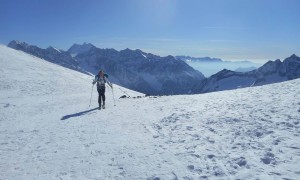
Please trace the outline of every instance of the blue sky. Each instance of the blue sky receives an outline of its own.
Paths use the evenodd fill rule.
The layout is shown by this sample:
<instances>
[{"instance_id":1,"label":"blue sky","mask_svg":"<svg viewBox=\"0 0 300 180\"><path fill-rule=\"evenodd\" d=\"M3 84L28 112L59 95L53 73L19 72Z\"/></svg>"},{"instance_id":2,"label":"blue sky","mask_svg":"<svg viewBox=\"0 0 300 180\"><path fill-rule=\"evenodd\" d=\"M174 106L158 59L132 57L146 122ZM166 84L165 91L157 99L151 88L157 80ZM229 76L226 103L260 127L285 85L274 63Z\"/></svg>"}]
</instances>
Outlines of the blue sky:
<instances>
[{"instance_id":1,"label":"blue sky","mask_svg":"<svg viewBox=\"0 0 300 180\"><path fill-rule=\"evenodd\" d=\"M300 56L300 0L96 0L0 0L0 43L5 44L14 39L27 42L45 48L50 45L66 50L74 43L89 42L101 48L114 48L118 50L127 48L138 49L160 55L187 55L199 57L208 56L221 58L227 60L267 60L287 57L294 53Z\"/></svg>"}]
</instances>

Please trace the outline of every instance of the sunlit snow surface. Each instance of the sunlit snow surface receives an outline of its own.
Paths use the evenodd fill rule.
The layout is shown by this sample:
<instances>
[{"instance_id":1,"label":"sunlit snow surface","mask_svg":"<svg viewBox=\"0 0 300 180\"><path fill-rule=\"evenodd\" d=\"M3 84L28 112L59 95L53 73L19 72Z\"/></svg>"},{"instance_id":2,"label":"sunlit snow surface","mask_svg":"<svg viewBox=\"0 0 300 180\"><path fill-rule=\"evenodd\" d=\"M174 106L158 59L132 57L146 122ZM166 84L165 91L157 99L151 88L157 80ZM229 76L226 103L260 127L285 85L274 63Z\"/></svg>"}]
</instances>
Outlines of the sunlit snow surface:
<instances>
[{"instance_id":1,"label":"sunlit snow surface","mask_svg":"<svg viewBox=\"0 0 300 180\"><path fill-rule=\"evenodd\" d=\"M300 140L299 136L300 108L300 79L264 86L197 95L133 98L119 99L125 92L132 97L143 96L142 94L114 85L116 107L113 102L112 90L107 87L106 92L107 97L105 110L96 110L97 104L97 94L95 86L93 92L92 105L88 108L92 87L92 77L70 70L4 46L0 47L0 179L159 179L237 179L279 179L283 178L300 179Z\"/></svg>"}]
</instances>

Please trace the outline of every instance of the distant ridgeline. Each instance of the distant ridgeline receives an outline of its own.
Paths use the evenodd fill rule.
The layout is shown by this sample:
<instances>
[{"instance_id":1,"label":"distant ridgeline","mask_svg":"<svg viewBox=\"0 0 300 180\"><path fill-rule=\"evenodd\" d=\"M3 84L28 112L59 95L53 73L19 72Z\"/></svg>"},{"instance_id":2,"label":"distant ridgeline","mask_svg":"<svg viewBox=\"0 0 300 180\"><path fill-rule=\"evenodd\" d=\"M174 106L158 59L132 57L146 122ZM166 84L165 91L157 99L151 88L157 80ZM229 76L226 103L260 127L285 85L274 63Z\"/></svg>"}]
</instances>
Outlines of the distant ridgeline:
<instances>
[{"instance_id":1,"label":"distant ridgeline","mask_svg":"<svg viewBox=\"0 0 300 180\"><path fill-rule=\"evenodd\" d=\"M189 65L195 69L203 73L205 77L209 77L224 69L226 69L239 72L247 72L258 68L263 65L262 64L249 61L245 60L239 61L225 61L221 59L217 58L205 57L200 57L180 56L176 56L176 58L184 61Z\"/></svg>"},{"instance_id":2,"label":"distant ridgeline","mask_svg":"<svg viewBox=\"0 0 300 180\"><path fill-rule=\"evenodd\" d=\"M80 67L77 61L67 52L66 51L57 49L51 46L46 49L43 49L36 46L27 44L28 43L16 41L14 40L9 43L8 46L9 47L14 49L23 51L34 56L38 57L50 62L66 67L70 69L85 73L87 73L87 72L80 68Z\"/></svg>"},{"instance_id":3,"label":"distant ridgeline","mask_svg":"<svg viewBox=\"0 0 300 180\"><path fill-rule=\"evenodd\" d=\"M222 62L222 60L218 58L202 57L198 57L182 56L174 56L178 59L180 59L184 61L200 62Z\"/></svg>"},{"instance_id":4,"label":"distant ridgeline","mask_svg":"<svg viewBox=\"0 0 300 180\"><path fill-rule=\"evenodd\" d=\"M295 79L300 77L300 59L297 55L293 55L285 59L282 63L279 59L275 61L269 61L259 68L255 70L248 72L238 72L227 70L225 69L215 74L201 82L193 91L195 93L203 93L217 91L227 90L246 87L257 86L280 82Z\"/></svg>"},{"instance_id":5,"label":"distant ridgeline","mask_svg":"<svg viewBox=\"0 0 300 180\"><path fill-rule=\"evenodd\" d=\"M85 44L81 45L75 44L67 51L60 50L50 47L46 49L42 49L35 46L29 45L23 42L11 41L8 46L15 49L24 51L25 52L63 66L69 68L83 72L89 72L95 74L101 69L105 71L109 76L111 81L124 87L147 94L156 95L187 94L192 93L191 90L205 78L202 73L194 69L181 60L177 60L172 56L162 57L158 56L138 50L133 50L127 49L120 51L113 49L100 49L91 44Z\"/></svg>"},{"instance_id":6,"label":"distant ridgeline","mask_svg":"<svg viewBox=\"0 0 300 180\"><path fill-rule=\"evenodd\" d=\"M111 81L117 84L127 88L147 94L156 95L164 95L187 94L202 93L240 88L245 87L256 86L285 81L300 77L300 58L295 55L293 55L282 62L280 60L270 61L259 68L249 72L237 72L224 69L206 79L202 73L192 68L182 60L184 58L193 61L199 61L188 56L177 56L176 58L172 56L161 57L150 53L146 53L140 50L133 50L127 49L119 51L112 49L104 49L98 48L88 42L81 45L75 44L67 51L61 50L51 47L44 49L21 42L15 41L11 41L8 46L15 49L20 50L35 56L42 58L46 60L80 72L96 74L101 69L105 71L109 75ZM200 60L201 61L213 61L218 62L223 60L215 58L213 59L208 57Z\"/></svg>"}]
</instances>

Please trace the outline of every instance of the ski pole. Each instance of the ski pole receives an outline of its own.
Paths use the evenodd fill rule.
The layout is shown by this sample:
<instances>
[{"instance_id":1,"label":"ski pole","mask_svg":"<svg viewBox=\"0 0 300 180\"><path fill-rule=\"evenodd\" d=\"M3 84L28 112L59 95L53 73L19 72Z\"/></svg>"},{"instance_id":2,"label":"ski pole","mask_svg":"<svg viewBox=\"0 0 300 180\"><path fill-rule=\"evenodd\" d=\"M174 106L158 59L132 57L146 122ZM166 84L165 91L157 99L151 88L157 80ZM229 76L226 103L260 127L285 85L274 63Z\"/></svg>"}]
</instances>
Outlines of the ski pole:
<instances>
[{"instance_id":1,"label":"ski pole","mask_svg":"<svg viewBox=\"0 0 300 180\"><path fill-rule=\"evenodd\" d=\"M128 95L129 98L131 96L127 94L129 93L127 93L120 88L119 88L121 91L127 95Z\"/></svg>"},{"instance_id":2,"label":"ski pole","mask_svg":"<svg viewBox=\"0 0 300 180\"><path fill-rule=\"evenodd\" d=\"M90 100L89 106L90 108L92 96L93 91L93 87L94 85L93 83L92 88Z\"/></svg>"},{"instance_id":3,"label":"ski pole","mask_svg":"<svg viewBox=\"0 0 300 180\"><path fill-rule=\"evenodd\" d=\"M114 92L112 87L111 86L113 96L114 106L116 106L114 95Z\"/></svg>"}]
</instances>

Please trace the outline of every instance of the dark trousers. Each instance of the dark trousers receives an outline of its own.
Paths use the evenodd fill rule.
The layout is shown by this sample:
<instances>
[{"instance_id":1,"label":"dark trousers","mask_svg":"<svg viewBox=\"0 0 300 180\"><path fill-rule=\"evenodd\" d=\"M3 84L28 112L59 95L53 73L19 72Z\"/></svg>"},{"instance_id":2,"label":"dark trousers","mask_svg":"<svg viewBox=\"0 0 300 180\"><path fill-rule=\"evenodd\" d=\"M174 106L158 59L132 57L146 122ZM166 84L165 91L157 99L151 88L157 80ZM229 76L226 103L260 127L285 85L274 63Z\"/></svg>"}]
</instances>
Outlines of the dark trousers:
<instances>
[{"instance_id":1,"label":"dark trousers","mask_svg":"<svg viewBox=\"0 0 300 180\"><path fill-rule=\"evenodd\" d=\"M99 106L101 106L101 98L103 102L104 105L105 103L105 87L103 88L102 86L101 88L97 88L98 94L99 94L98 99Z\"/></svg>"}]
</instances>

